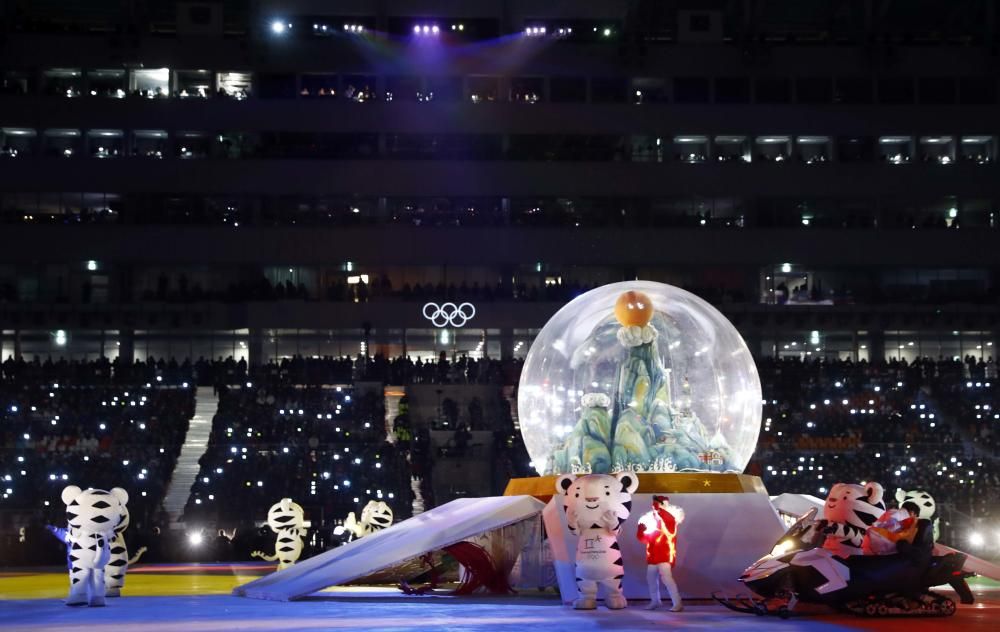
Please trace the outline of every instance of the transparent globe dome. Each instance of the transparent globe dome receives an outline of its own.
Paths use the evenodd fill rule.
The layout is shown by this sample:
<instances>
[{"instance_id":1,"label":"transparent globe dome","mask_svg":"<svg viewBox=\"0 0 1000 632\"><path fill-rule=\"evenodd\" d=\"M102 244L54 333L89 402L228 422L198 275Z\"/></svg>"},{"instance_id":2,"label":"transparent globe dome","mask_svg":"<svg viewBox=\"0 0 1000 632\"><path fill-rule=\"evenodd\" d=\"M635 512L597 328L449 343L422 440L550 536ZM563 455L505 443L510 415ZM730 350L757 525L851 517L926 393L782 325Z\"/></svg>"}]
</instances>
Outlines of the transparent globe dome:
<instances>
[{"instance_id":1,"label":"transparent globe dome","mask_svg":"<svg viewBox=\"0 0 1000 632\"><path fill-rule=\"evenodd\" d=\"M748 347L734 326L708 302L680 288L656 282L636 281L605 285L577 297L556 313L538 334L526 358L519 383L518 408L521 431L534 468L541 474L580 473L607 473L625 469L649 472L696 471L743 472L755 448L760 428L762 399L759 377Z\"/></svg>"}]
</instances>

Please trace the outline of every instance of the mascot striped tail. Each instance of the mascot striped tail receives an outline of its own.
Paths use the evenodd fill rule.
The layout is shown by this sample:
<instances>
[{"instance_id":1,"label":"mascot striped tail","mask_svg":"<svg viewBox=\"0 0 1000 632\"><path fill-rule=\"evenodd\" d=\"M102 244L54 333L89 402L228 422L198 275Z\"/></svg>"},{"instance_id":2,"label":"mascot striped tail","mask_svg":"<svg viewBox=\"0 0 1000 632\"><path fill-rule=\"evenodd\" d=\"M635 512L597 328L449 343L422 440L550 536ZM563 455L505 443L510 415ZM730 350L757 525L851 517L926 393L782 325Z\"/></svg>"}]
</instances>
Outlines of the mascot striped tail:
<instances>
[{"instance_id":1,"label":"mascot striped tail","mask_svg":"<svg viewBox=\"0 0 1000 632\"><path fill-rule=\"evenodd\" d=\"M110 550L111 556L105 574L106 597L119 597L124 586L126 573L130 566L134 565L146 550L146 547L141 547L131 559L129 558L124 533L130 523L130 515L127 509L123 504L123 511L112 541Z\"/></svg>"}]
</instances>

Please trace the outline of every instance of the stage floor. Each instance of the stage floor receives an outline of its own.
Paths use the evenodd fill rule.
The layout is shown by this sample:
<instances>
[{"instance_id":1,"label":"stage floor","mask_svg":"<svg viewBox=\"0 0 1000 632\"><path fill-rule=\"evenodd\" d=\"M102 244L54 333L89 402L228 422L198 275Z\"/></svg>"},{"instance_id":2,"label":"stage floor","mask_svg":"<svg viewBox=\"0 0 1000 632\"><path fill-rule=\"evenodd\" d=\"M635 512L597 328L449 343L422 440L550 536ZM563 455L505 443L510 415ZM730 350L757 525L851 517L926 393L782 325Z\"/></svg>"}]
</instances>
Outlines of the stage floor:
<instances>
[{"instance_id":1,"label":"stage floor","mask_svg":"<svg viewBox=\"0 0 1000 632\"><path fill-rule=\"evenodd\" d=\"M204 632L219 630L324 630L329 629L388 630L492 630L522 632L530 628L553 632L584 632L613 629L636 630L686 627L728 630L897 630L909 632L949 629L971 632L994 630L1000 613L1000 587L987 581L975 587L978 604L960 607L955 617L940 619L916 619L906 618L875 620L838 615L801 616L787 621L737 614L711 603L688 603L684 612L646 611L638 601L624 611L576 611L561 605L554 592L510 597L403 596L393 588L338 588L299 602L272 602L230 596L232 588L270 571L274 566L264 564L233 565L139 565L129 573L124 597L111 600L106 608L68 608L62 603L68 582L64 570L53 569L0 572L0 630L46 631L78 630L83 626L95 626L102 632L122 632L144 628L157 631Z\"/></svg>"}]
</instances>

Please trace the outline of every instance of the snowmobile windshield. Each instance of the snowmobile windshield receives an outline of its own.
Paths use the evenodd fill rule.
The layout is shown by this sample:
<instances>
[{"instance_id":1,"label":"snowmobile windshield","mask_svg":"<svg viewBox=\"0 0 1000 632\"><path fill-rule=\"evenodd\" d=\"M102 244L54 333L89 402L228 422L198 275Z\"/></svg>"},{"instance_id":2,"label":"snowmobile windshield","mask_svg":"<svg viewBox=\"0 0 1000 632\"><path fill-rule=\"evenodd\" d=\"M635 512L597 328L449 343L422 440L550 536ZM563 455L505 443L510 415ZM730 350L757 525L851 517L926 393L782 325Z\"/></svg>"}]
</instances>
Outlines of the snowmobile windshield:
<instances>
[{"instance_id":1,"label":"snowmobile windshield","mask_svg":"<svg viewBox=\"0 0 1000 632\"><path fill-rule=\"evenodd\" d=\"M779 557L788 553L815 547L818 534L815 525L816 508L812 508L795 522L777 542L770 553L771 557Z\"/></svg>"}]
</instances>

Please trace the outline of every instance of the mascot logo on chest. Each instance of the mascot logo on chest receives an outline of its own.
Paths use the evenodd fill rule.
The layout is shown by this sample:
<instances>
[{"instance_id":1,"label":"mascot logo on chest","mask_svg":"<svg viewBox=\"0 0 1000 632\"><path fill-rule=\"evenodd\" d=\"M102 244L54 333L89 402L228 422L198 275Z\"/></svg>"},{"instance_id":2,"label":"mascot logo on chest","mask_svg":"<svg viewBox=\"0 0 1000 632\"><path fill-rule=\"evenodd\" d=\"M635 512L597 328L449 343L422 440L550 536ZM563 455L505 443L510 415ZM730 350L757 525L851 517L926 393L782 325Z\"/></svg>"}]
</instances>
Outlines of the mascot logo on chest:
<instances>
[{"instance_id":1,"label":"mascot logo on chest","mask_svg":"<svg viewBox=\"0 0 1000 632\"><path fill-rule=\"evenodd\" d=\"M632 472L622 472L614 475L594 474L581 476L563 475L557 479L556 490L561 497L568 527L573 534L578 536L576 559L576 575L578 597L574 604L575 609L592 609L596 607L598 585L603 585L607 592L605 602L609 609L620 609L628 605L620 587L624 570L618 536L620 528L630 515L632 494L638 488L638 478Z\"/></svg>"},{"instance_id":2,"label":"mascot logo on chest","mask_svg":"<svg viewBox=\"0 0 1000 632\"><path fill-rule=\"evenodd\" d=\"M124 489L116 488L109 491L94 489L81 490L78 486L69 485L62 492L61 497L65 505L68 524L70 575L71 583L67 605L80 605L101 606L105 605L106 588L105 583L105 569L112 557L111 549L116 529L124 517L128 494Z\"/></svg>"},{"instance_id":3,"label":"mascot logo on chest","mask_svg":"<svg viewBox=\"0 0 1000 632\"><path fill-rule=\"evenodd\" d=\"M823 547L841 557L862 554L862 544L867 529L884 513L886 508L883 500L884 490L880 483L870 482L864 485L843 483L836 483L831 489L824 507L821 527L827 536Z\"/></svg>"}]
</instances>

